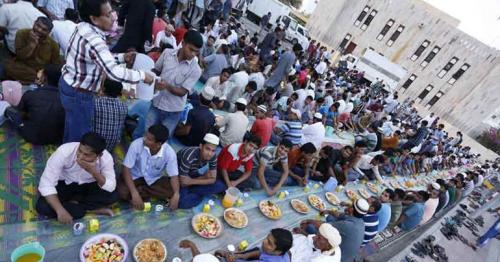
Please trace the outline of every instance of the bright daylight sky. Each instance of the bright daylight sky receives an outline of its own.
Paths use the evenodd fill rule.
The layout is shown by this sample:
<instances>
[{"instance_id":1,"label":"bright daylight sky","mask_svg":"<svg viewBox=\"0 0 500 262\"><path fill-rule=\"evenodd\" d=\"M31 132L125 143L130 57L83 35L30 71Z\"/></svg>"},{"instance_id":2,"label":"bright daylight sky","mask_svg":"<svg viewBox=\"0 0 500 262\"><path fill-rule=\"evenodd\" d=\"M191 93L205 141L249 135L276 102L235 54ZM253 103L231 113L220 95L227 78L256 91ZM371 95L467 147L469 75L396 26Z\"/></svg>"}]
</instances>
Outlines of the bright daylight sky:
<instances>
[{"instance_id":1,"label":"bright daylight sky","mask_svg":"<svg viewBox=\"0 0 500 262\"><path fill-rule=\"evenodd\" d=\"M489 45L500 49L500 0L424 0L461 21L459 28L461 30ZM314 9L316 0L303 0L303 5L301 9L307 12L312 12ZM336 1L334 0L321 0L324 1ZM394 5L398 0L393 0Z\"/></svg>"}]
</instances>

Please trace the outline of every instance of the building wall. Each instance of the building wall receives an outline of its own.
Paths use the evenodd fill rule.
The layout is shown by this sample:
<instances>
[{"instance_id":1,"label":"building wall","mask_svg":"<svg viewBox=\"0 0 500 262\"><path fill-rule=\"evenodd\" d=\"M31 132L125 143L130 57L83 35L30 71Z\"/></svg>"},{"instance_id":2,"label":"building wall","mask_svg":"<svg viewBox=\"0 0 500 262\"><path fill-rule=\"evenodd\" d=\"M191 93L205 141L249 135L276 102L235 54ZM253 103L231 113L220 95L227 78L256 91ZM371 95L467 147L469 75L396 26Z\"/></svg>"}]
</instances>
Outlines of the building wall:
<instances>
[{"instance_id":1,"label":"building wall","mask_svg":"<svg viewBox=\"0 0 500 262\"><path fill-rule=\"evenodd\" d=\"M420 0L385 0L337 1L321 0L307 25L312 37L339 51L339 46L347 34L352 35L349 42L357 45L352 54L360 57L367 48L371 48L403 67L409 72L408 77L413 73L417 78L406 88L401 87L406 79L401 80L399 92L401 100L409 97L416 99L423 113L434 112L448 122L471 134L476 134L483 121L500 105L500 85L496 83L500 72L500 52L457 29L459 21L443 12ZM470 66L454 84L449 84L450 78L466 63ZM429 45L414 62L411 58L424 40L429 40ZM435 46L442 48L424 68L421 64ZM439 73L453 57L459 59L444 76L438 77ZM395 22L381 40L376 39L390 18ZM400 24L405 28L390 47L388 41ZM373 9L378 12L365 30L360 27ZM364 7L369 6L370 10L359 25L354 24ZM421 100L419 96L430 84L432 88Z\"/></svg>"}]
</instances>

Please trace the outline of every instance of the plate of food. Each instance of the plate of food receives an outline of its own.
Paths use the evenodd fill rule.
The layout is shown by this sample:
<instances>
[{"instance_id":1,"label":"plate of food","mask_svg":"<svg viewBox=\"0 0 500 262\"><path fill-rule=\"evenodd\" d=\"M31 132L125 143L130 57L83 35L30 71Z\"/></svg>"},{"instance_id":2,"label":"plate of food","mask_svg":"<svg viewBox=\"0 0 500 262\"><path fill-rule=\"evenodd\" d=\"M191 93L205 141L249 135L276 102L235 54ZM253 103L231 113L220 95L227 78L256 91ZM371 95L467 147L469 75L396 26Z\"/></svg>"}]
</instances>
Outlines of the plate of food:
<instances>
[{"instance_id":1,"label":"plate of food","mask_svg":"<svg viewBox=\"0 0 500 262\"><path fill-rule=\"evenodd\" d=\"M376 185L370 182L367 183L367 188L372 192L376 194L378 193L378 189Z\"/></svg>"},{"instance_id":2,"label":"plate of food","mask_svg":"<svg viewBox=\"0 0 500 262\"><path fill-rule=\"evenodd\" d=\"M80 250L80 262L98 262L102 261L117 262L121 262L126 260L128 255L128 247L126 241L118 235L106 233L102 233L94 236L87 240L82 246Z\"/></svg>"},{"instance_id":3,"label":"plate of food","mask_svg":"<svg viewBox=\"0 0 500 262\"><path fill-rule=\"evenodd\" d=\"M358 191L361 196L366 199L370 198L372 196L365 190L367 189L362 188L361 187Z\"/></svg>"},{"instance_id":4,"label":"plate of food","mask_svg":"<svg viewBox=\"0 0 500 262\"><path fill-rule=\"evenodd\" d=\"M341 201L340 200L336 195L330 192L326 192L325 195L325 197L329 203L330 202L333 205L339 205Z\"/></svg>"},{"instance_id":5,"label":"plate of food","mask_svg":"<svg viewBox=\"0 0 500 262\"><path fill-rule=\"evenodd\" d=\"M229 208L224 211L224 220L231 226L238 229L245 228L248 224L248 218L246 214L241 210L236 208Z\"/></svg>"},{"instance_id":6,"label":"plate of food","mask_svg":"<svg viewBox=\"0 0 500 262\"><path fill-rule=\"evenodd\" d=\"M133 257L136 262L164 262L167 257L167 250L163 242L157 239L149 238L142 240L135 245L133 252Z\"/></svg>"},{"instance_id":7,"label":"plate of food","mask_svg":"<svg viewBox=\"0 0 500 262\"><path fill-rule=\"evenodd\" d=\"M303 201L296 199L292 199L290 203L293 209L299 213L303 214L307 214L309 212L309 208Z\"/></svg>"},{"instance_id":8,"label":"plate of food","mask_svg":"<svg viewBox=\"0 0 500 262\"><path fill-rule=\"evenodd\" d=\"M311 205L312 206L316 209L320 211L327 209L325 204L317 195L313 194L312 194L308 196L308 200Z\"/></svg>"},{"instance_id":9,"label":"plate of food","mask_svg":"<svg viewBox=\"0 0 500 262\"><path fill-rule=\"evenodd\" d=\"M217 238L222 232L223 228L221 223L219 219L212 215L207 213L199 213L192 218L192 226L195 232L199 235L204 238L212 239L213 238Z\"/></svg>"},{"instance_id":10,"label":"plate of food","mask_svg":"<svg viewBox=\"0 0 500 262\"><path fill-rule=\"evenodd\" d=\"M354 200L359 199L359 195L355 192L351 190L348 189L345 191L348 198L354 201Z\"/></svg>"},{"instance_id":11,"label":"plate of food","mask_svg":"<svg viewBox=\"0 0 500 262\"><path fill-rule=\"evenodd\" d=\"M402 188L401 187L397 181L391 181L390 184L394 189L398 188Z\"/></svg>"},{"instance_id":12,"label":"plate of food","mask_svg":"<svg viewBox=\"0 0 500 262\"><path fill-rule=\"evenodd\" d=\"M281 218L282 216L282 212L279 206L272 202L268 200L262 200L259 204L259 208L262 213L268 218L276 220Z\"/></svg>"}]
</instances>

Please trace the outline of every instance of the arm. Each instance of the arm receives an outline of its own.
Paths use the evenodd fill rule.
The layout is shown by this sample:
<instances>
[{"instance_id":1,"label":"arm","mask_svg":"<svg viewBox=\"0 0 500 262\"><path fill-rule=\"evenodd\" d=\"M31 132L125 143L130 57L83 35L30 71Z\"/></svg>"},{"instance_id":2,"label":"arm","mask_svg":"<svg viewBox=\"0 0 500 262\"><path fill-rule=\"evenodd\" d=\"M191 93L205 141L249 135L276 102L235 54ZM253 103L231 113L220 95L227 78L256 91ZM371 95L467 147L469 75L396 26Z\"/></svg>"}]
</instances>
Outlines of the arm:
<instances>
[{"instance_id":1,"label":"arm","mask_svg":"<svg viewBox=\"0 0 500 262\"><path fill-rule=\"evenodd\" d=\"M281 177L278 183L274 188L272 191L274 192L273 195L281 188L286 181L288 177L289 173L289 170L288 165L286 162L282 162L282 166L283 170Z\"/></svg>"},{"instance_id":2,"label":"arm","mask_svg":"<svg viewBox=\"0 0 500 262\"><path fill-rule=\"evenodd\" d=\"M216 171L214 170L210 170L204 175L200 177L191 179L192 180L191 185L210 185L215 183L216 179Z\"/></svg>"},{"instance_id":3,"label":"arm","mask_svg":"<svg viewBox=\"0 0 500 262\"><path fill-rule=\"evenodd\" d=\"M262 187L266 193L270 196L274 195L275 192L272 192L269 187L264 177L264 173L266 168L265 162L261 161L258 168L257 173L257 177Z\"/></svg>"},{"instance_id":4,"label":"arm","mask_svg":"<svg viewBox=\"0 0 500 262\"><path fill-rule=\"evenodd\" d=\"M247 171L239 178L232 183L232 186L236 187L238 185L249 178L251 175L252 170L248 170L250 171Z\"/></svg>"},{"instance_id":5,"label":"arm","mask_svg":"<svg viewBox=\"0 0 500 262\"><path fill-rule=\"evenodd\" d=\"M15 41L16 56L21 60L28 60L33 54L33 53L38 45L38 37L31 31L27 34L18 31L16 34Z\"/></svg>"},{"instance_id":6,"label":"arm","mask_svg":"<svg viewBox=\"0 0 500 262\"><path fill-rule=\"evenodd\" d=\"M144 203L133 181L133 179L130 173L130 169L128 167L124 166L123 167L122 176L125 183L130 192L131 196L131 203L135 210L143 210L144 208Z\"/></svg>"},{"instance_id":7,"label":"arm","mask_svg":"<svg viewBox=\"0 0 500 262\"><path fill-rule=\"evenodd\" d=\"M172 210L176 210L177 209L180 195L179 190L180 192L180 185L179 176L174 176L170 177L170 182L173 192L173 194L169 201L170 205L170 207Z\"/></svg>"},{"instance_id":8,"label":"arm","mask_svg":"<svg viewBox=\"0 0 500 262\"><path fill-rule=\"evenodd\" d=\"M378 164L377 166L373 166L372 169L373 172L376 178L381 184L385 184L385 182L381 176L379 172L379 169Z\"/></svg>"}]
</instances>

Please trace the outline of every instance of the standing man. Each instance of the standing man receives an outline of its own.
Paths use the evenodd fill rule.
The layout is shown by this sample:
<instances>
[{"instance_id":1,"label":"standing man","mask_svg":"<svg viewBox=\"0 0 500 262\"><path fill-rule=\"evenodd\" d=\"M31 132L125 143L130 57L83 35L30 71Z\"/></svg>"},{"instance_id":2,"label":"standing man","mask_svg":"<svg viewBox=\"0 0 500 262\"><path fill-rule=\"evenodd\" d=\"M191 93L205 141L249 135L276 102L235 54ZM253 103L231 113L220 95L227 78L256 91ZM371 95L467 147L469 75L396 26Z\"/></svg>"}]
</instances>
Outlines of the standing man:
<instances>
[{"instance_id":1,"label":"standing man","mask_svg":"<svg viewBox=\"0 0 500 262\"><path fill-rule=\"evenodd\" d=\"M201 69L196 61L196 57L200 49L203 45L203 40L201 34L194 30L189 30L185 35L180 49L165 49L155 65L154 69L166 83L159 84L157 88L161 90L157 96L152 100L152 104L146 118L146 127L152 126L153 124L160 123L167 127L170 133L169 136L172 136L183 111L186 102L187 96L192 90L201 75Z\"/></svg>"},{"instance_id":2,"label":"standing man","mask_svg":"<svg viewBox=\"0 0 500 262\"><path fill-rule=\"evenodd\" d=\"M145 134L143 138L139 138L133 141L130 146L123 162L123 172L122 176L118 182L118 192L121 199L129 201L136 210L144 210L144 201L152 197L168 201L171 209L176 210L179 200L179 184L177 162L177 157L175 152L167 142L169 133L167 128L160 124L151 126ZM168 176L163 176L165 171Z\"/></svg>"},{"instance_id":3,"label":"standing man","mask_svg":"<svg viewBox=\"0 0 500 262\"><path fill-rule=\"evenodd\" d=\"M65 13L66 9L75 9L73 0L38 0L37 5L40 10L47 15L50 19L54 21L57 20L63 20L64 18Z\"/></svg>"},{"instance_id":4,"label":"standing man","mask_svg":"<svg viewBox=\"0 0 500 262\"><path fill-rule=\"evenodd\" d=\"M217 181L217 158L215 152L216 149L219 144L219 138L213 134L209 133L206 134L202 143L196 147L188 147L181 150L177 153L180 187L180 195L179 208L186 209L191 208L199 204L203 199L206 196L223 192L225 188L225 184L221 181Z\"/></svg>"},{"instance_id":5,"label":"standing man","mask_svg":"<svg viewBox=\"0 0 500 262\"><path fill-rule=\"evenodd\" d=\"M125 26L123 34L111 51L116 53L125 52L130 48L135 48L139 53L144 53L144 45L146 41L152 44L152 27L155 14L155 9L154 4L159 0L125 0L120 9L118 17L118 25Z\"/></svg>"},{"instance_id":6,"label":"standing man","mask_svg":"<svg viewBox=\"0 0 500 262\"><path fill-rule=\"evenodd\" d=\"M69 41L74 31L79 20L78 13L73 9L66 9L64 16L64 20L57 20L53 21L53 28L50 35L59 46L61 56L65 56Z\"/></svg>"},{"instance_id":7,"label":"standing man","mask_svg":"<svg viewBox=\"0 0 500 262\"><path fill-rule=\"evenodd\" d=\"M271 12L269 12L261 18L260 24L260 28L259 35L264 31L265 31L268 25L269 21L271 17Z\"/></svg>"},{"instance_id":8,"label":"standing man","mask_svg":"<svg viewBox=\"0 0 500 262\"><path fill-rule=\"evenodd\" d=\"M58 221L65 224L71 224L73 220L81 218L89 211L99 214L113 215L113 211L107 207L118 200L118 196L115 192L116 182L113 159L109 152L105 150L105 141L102 137L95 133L90 132L82 136L80 142L67 143L60 146L51 156L48 160L44 171L40 179L40 183L38 189L41 195L36 204L36 209L39 214L52 218L57 218Z\"/></svg>"},{"instance_id":9,"label":"standing man","mask_svg":"<svg viewBox=\"0 0 500 262\"><path fill-rule=\"evenodd\" d=\"M124 54L114 55L110 52L106 42L105 32L111 30L114 22L113 11L108 0L79 0L79 11L82 22L78 24L68 46L66 63L62 70L62 76L59 82L62 106L66 109L64 142L77 141L82 135L91 130L91 123L94 111L94 96L99 90L105 75L112 80L132 84L138 84L141 80L148 84L152 84L155 76L142 71L132 70L119 66L117 62L132 64L135 58L135 53L131 52Z\"/></svg>"},{"instance_id":10,"label":"standing man","mask_svg":"<svg viewBox=\"0 0 500 262\"><path fill-rule=\"evenodd\" d=\"M286 79L286 78L292 69L295 63L297 56L299 56L302 51L302 48L300 44L294 44L292 51L287 51L282 55L281 55L275 68L271 75L264 85L267 87L272 87L277 90L282 80Z\"/></svg>"}]
</instances>

